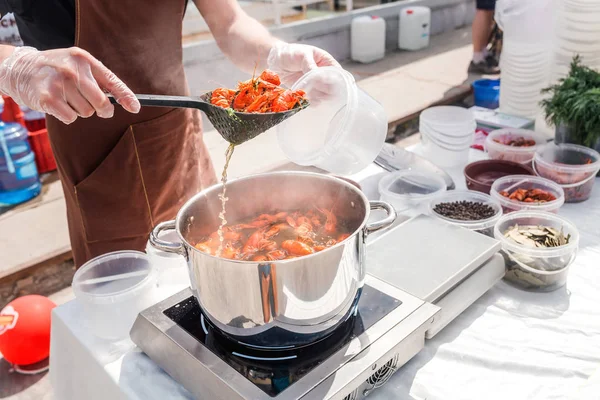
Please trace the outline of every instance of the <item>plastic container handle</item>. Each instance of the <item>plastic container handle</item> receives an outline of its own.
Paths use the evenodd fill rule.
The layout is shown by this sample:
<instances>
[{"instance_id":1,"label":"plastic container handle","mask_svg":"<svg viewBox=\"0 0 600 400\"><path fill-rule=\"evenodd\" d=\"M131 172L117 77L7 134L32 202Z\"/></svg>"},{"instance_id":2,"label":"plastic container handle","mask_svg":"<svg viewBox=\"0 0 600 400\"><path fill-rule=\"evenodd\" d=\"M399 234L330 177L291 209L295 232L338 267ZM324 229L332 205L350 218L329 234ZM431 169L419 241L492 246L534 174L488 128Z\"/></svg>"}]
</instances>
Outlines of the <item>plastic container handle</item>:
<instances>
[{"instance_id":1,"label":"plastic container handle","mask_svg":"<svg viewBox=\"0 0 600 400\"><path fill-rule=\"evenodd\" d=\"M595 170L597 171L593 173L588 177L580 181L574 183L568 184L563 184L556 182L557 184L563 188L571 188L580 186L591 180L595 178L599 170ZM538 173L536 166L535 159L536 158L532 159L532 168L535 174L538 176L542 177L543 176Z\"/></svg>"},{"instance_id":2,"label":"plastic container handle","mask_svg":"<svg viewBox=\"0 0 600 400\"><path fill-rule=\"evenodd\" d=\"M182 255L187 261L187 252L183 243L168 242L159 238L159 234L164 231L171 230L175 230L176 223L175 220L171 220L160 223L151 231L149 239L151 245L155 248L162 251Z\"/></svg>"},{"instance_id":3,"label":"plastic container handle","mask_svg":"<svg viewBox=\"0 0 600 400\"><path fill-rule=\"evenodd\" d=\"M370 201L370 210L384 210L387 214L386 218L376 222L371 223L366 225L364 229L365 237L380 230L388 228L393 224L397 217L397 214L394 208L389 204L385 202L381 201Z\"/></svg>"},{"instance_id":4,"label":"plastic container handle","mask_svg":"<svg viewBox=\"0 0 600 400\"><path fill-rule=\"evenodd\" d=\"M513 189L517 187L526 182L526 180L525 178L505 189L504 190L504 191L509 192ZM533 171L536 173L537 175L537 171ZM532 163L533 165L533 162Z\"/></svg>"}]
</instances>

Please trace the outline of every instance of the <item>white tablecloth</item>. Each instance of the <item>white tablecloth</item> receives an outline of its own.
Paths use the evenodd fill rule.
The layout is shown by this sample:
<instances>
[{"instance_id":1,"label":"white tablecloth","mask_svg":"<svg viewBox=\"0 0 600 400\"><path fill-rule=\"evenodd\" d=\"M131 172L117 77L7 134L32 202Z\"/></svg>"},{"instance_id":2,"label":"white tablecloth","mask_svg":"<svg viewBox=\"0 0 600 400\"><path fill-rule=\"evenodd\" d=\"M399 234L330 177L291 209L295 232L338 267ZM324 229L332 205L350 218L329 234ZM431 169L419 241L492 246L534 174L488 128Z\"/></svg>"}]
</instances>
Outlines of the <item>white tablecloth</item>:
<instances>
[{"instance_id":1,"label":"white tablecloth","mask_svg":"<svg viewBox=\"0 0 600 400\"><path fill-rule=\"evenodd\" d=\"M500 282L436 336L426 343L425 349L395 374L373 397L383 399L399 399L410 398L426 400L443 400L600 399L600 179L596 178L592 196L588 201L578 204L565 204L558 213L574 222L580 233L580 250L571 268L566 287L551 293L529 293ZM462 169L449 170L459 189L466 189ZM483 153L473 150L470 159L484 158Z\"/></svg>"},{"instance_id":2,"label":"white tablecloth","mask_svg":"<svg viewBox=\"0 0 600 400\"><path fill-rule=\"evenodd\" d=\"M598 178L591 199L581 204L565 204L559 213L572 220L581 232L580 250L571 270L566 287L555 292L535 294L522 291L500 282L434 338L426 343L425 349L395 374L388 383L368 397L375 399L402 399L443 400L600 399L600 374L595 372L600 369L600 181ZM107 345L97 341L81 324L81 308L75 300L54 310L52 333L51 378L57 400L86 399L138 399L142 400L191 398L188 393L142 353L133 347L120 356L117 348L112 356ZM458 169L451 172L459 189L465 187L462 172ZM472 158L481 158L481 153L473 151ZM361 176L377 171L372 168Z\"/></svg>"}]
</instances>

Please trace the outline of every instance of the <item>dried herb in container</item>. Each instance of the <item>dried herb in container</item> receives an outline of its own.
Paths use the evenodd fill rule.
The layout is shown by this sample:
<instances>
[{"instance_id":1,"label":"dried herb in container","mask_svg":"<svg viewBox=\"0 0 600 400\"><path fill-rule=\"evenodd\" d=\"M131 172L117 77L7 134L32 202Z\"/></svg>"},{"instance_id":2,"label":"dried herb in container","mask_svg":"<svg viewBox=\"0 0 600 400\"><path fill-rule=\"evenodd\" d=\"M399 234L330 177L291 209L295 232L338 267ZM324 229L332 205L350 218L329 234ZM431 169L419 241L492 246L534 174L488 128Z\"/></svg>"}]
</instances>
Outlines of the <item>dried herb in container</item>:
<instances>
[{"instance_id":1,"label":"dried herb in container","mask_svg":"<svg viewBox=\"0 0 600 400\"><path fill-rule=\"evenodd\" d=\"M507 271L506 269L505 279L525 289L539 291L549 291L554 290L563 285L566 280L566 268L572 260L568 257L544 257L528 255L525 250L521 253L509 251L505 255ZM504 236L519 245L533 249L554 248L570 244L571 234L565 235L563 231L551 227L532 225L515 225L504 231ZM541 273L532 272L536 270Z\"/></svg>"},{"instance_id":2,"label":"dried herb in container","mask_svg":"<svg viewBox=\"0 0 600 400\"><path fill-rule=\"evenodd\" d=\"M515 225L507 230L504 234L508 238L521 245L533 248L540 247L556 247L568 244L569 243L570 235L565 236L564 233L553 228L540 226L523 226Z\"/></svg>"}]
</instances>

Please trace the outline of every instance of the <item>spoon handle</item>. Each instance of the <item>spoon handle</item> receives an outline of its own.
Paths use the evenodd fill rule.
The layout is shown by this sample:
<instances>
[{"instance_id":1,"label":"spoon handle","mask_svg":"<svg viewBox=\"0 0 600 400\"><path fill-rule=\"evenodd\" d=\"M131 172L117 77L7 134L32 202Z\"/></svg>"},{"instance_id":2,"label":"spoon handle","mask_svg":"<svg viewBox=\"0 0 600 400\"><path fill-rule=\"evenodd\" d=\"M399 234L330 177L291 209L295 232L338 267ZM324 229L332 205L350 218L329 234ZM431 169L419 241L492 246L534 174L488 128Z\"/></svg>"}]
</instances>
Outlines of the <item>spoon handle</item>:
<instances>
[{"instance_id":1,"label":"spoon handle","mask_svg":"<svg viewBox=\"0 0 600 400\"><path fill-rule=\"evenodd\" d=\"M198 109L205 111L208 109L209 105L205 102L197 98L185 96L152 95L140 94L134 94L142 106L166 107L173 108L191 108ZM106 94L112 104L118 104L115 98L110 94Z\"/></svg>"}]
</instances>

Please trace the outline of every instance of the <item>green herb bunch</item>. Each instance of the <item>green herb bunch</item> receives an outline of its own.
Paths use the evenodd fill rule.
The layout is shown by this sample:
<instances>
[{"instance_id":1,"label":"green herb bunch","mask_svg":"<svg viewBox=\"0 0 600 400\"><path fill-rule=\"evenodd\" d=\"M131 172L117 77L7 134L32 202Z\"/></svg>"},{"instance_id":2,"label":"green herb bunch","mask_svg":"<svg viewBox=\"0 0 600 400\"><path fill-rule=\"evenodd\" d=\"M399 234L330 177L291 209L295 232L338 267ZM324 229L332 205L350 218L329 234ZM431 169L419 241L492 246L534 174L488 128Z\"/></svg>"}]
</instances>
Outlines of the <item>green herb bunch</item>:
<instances>
[{"instance_id":1,"label":"green herb bunch","mask_svg":"<svg viewBox=\"0 0 600 400\"><path fill-rule=\"evenodd\" d=\"M572 60L569 73L565 78L560 79L558 83L542 90L542 93L548 93L552 95L550 98L544 99L541 103L546 115L547 121L557 126L562 125L568 126L575 140L589 147L593 146L600 137L600 73L586 66L582 65L580 56L576 55Z\"/></svg>"}]
</instances>

